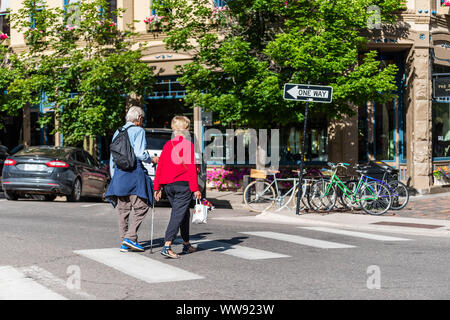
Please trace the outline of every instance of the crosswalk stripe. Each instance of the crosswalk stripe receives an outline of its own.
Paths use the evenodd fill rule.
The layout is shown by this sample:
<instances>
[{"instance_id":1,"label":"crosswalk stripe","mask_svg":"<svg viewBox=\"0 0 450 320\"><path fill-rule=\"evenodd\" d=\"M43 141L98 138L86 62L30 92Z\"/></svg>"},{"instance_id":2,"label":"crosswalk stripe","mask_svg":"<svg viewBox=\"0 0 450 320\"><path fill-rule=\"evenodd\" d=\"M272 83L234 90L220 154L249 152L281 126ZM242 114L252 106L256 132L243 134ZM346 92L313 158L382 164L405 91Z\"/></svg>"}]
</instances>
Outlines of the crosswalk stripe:
<instances>
[{"instance_id":1,"label":"crosswalk stripe","mask_svg":"<svg viewBox=\"0 0 450 320\"><path fill-rule=\"evenodd\" d=\"M60 295L45 287L30 278L28 278L20 271L10 266L0 266L0 300L68 300L64 296Z\"/></svg>"},{"instance_id":2,"label":"crosswalk stripe","mask_svg":"<svg viewBox=\"0 0 450 320\"><path fill-rule=\"evenodd\" d=\"M34 265L33 266L20 268L20 271L27 277L31 277L39 281L39 282L47 287L58 287L65 290L69 290L71 293L87 299L95 299L95 297L77 288L68 288L66 281L57 277L51 273L44 269Z\"/></svg>"},{"instance_id":3,"label":"crosswalk stripe","mask_svg":"<svg viewBox=\"0 0 450 320\"><path fill-rule=\"evenodd\" d=\"M150 258L137 253L130 252L124 253L120 252L118 248L109 248L105 249L78 250L73 252L108 266L140 280L150 283L155 283L177 281L182 281L199 279L203 279L203 277L173 266Z\"/></svg>"},{"instance_id":4,"label":"crosswalk stripe","mask_svg":"<svg viewBox=\"0 0 450 320\"><path fill-rule=\"evenodd\" d=\"M200 250L208 250L220 252L229 255L249 260L257 260L279 258L285 258L290 256L274 252L254 248L235 245L219 241L211 240L195 240L190 242L193 244L196 244Z\"/></svg>"},{"instance_id":5,"label":"crosswalk stripe","mask_svg":"<svg viewBox=\"0 0 450 320\"><path fill-rule=\"evenodd\" d=\"M290 242L307 246L315 247L325 249L351 248L355 247L355 246L333 242L326 241L304 237L300 236L281 233L261 231L257 232L239 232L244 234L256 236L273 239L277 240Z\"/></svg>"},{"instance_id":6,"label":"crosswalk stripe","mask_svg":"<svg viewBox=\"0 0 450 320\"><path fill-rule=\"evenodd\" d=\"M298 228L316 231L320 231L325 232L348 236L369 239L379 241L408 241L411 239L401 238L395 237L382 235L367 233L353 231L347 230L337 229L325 227L300 227Z\"/></svg>"}]
</instances>

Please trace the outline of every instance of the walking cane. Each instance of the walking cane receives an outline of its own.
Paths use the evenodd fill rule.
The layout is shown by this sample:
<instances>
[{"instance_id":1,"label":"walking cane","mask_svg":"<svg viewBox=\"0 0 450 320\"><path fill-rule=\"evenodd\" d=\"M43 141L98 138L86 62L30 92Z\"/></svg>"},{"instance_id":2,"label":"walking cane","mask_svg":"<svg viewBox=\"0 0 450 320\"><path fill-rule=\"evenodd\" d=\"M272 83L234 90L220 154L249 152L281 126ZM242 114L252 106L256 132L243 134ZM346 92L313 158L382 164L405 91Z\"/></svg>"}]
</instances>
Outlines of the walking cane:
<instances>
[{"instance_id":1,"label":"walking cane","mask_svg":"<svg viewBox=\"0 0 450 320\"><path fill-rule=\"evenodd\" d=\"M153 254L153 239L154 223L154 211L155 203L155 199L153 199L152 207L152 211L151 226L151 235L150 244L151 248L150 249L150 253Z\"/></svg>"}]
</instances>

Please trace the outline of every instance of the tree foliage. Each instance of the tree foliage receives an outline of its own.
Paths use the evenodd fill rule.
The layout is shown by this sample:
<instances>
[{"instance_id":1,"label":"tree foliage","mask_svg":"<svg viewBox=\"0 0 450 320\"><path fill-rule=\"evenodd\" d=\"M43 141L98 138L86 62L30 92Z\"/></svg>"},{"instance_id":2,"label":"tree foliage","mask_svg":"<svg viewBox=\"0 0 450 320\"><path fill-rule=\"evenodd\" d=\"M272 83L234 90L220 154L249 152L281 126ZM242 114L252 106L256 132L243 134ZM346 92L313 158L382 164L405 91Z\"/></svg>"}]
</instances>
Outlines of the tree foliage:
<instances>
[{"instance_id":1,"label":"tree foliage","mask_svg":"<svg viewBox=\"0 0 450 320\"><path fill-rule=\"evenodd\" d=\"M131 94L144 95L148 92L154 82L153 72L150 66L141 61L143 45L137 45L133 39L135 34L130 25L127 31L119 30L114 20L122 15L123 9L112 12L105 9L109 6L105 0L83 1L72 4L65 8L48 7L45 3L32 0L24 0L22 8L11 15L11 25L24 35L27 50L18 56L21 65L22 75L9 84L7 107L10 111L21 107L25 103L43 102L51 109L59 124L54 130L63 133L65 144L77 144L87 136L103 135L120 125L124 120L126 97ZM42 127L53 119L50 113L41 118Z\"/></svg>"},{"instance_id":2,"label":"tree foliage","mask_svg":"<svg viewBox=\"0 0 450 320\"><path fill-rule=\"evenodd\" d=\"M393 98L391 93L395 88L395 76L397 69L395 65L383 66L376 56L376 52L367 50L365 46L369 40L361 34L367 27L367 22L371 14L367 9L372 5L379 6L383 23L395 23L396 12L404 7L401 0L229 0L225 9L214 9L210 0L163 0L155 7L166 15L166 44L170 49L193 53L194 61L179 68L180 80L187 88L186 102L215 112L223 124L247 125L257 127L295 123L303 119L303 108L301 103L283 100L283 83L308 83L316 85L331 85L334 91L332 104L313 104L313 110L326 112L329 118L337 118L345 114L352 114L351 104L360 105L369 100L382 102Z\"/></svg>"}]
</instances>

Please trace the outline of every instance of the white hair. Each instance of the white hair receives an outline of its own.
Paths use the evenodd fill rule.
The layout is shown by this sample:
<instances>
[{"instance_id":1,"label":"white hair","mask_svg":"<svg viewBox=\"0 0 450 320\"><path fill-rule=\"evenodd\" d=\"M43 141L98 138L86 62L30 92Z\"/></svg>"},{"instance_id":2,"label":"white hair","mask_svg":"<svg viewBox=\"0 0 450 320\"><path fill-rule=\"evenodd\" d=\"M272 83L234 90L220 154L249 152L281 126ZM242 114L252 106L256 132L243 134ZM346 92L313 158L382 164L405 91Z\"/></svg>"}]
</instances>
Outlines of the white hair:
<instances>
[{"instance_id":1,"label":"white hair","mask_svg":"<svg viewBox=\"0 0 450 320\"><path fill-rule=\"evenodd\" d=\"M145 114L142 108L137 106L132 106L128 111L126 117L126 121L129 122L134 122L139 120L139 117L144 117Z\"/></svg>"}]
</instances>

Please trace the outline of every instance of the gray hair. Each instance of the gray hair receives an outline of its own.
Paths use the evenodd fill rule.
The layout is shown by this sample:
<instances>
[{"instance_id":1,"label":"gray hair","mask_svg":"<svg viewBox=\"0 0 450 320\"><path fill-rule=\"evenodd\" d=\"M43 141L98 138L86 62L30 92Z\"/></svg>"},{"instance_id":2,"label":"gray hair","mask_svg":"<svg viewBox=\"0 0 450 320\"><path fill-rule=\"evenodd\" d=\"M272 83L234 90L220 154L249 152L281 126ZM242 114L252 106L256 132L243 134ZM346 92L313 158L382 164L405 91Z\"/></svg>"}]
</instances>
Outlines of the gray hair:
<instances>
[{"instance_id":1,"label":"gray hair","mask_svg":"<svg viewBox=\"0 0 450 320\"><path fill-rule=\"evenodd\" d=\"M139 120L139 117L144 117L145 114L142 108L137 106L132 106L128 111L126 117L126 121L129 122L134 122Z\"/></svg>"}]
</instances>

